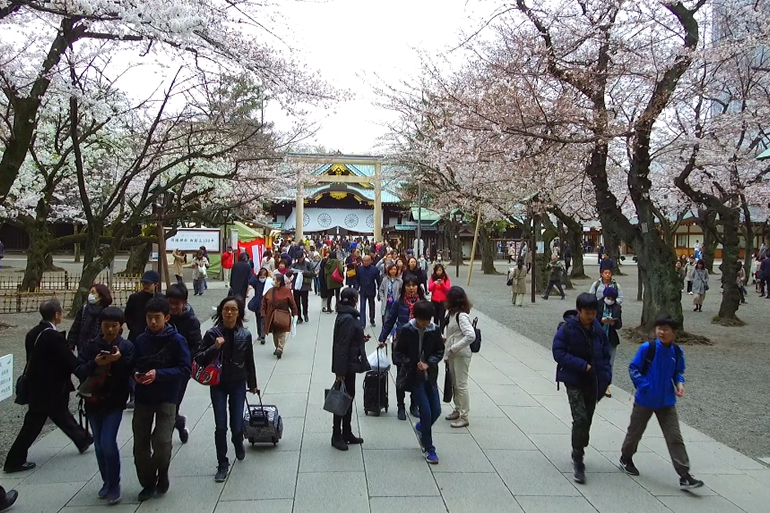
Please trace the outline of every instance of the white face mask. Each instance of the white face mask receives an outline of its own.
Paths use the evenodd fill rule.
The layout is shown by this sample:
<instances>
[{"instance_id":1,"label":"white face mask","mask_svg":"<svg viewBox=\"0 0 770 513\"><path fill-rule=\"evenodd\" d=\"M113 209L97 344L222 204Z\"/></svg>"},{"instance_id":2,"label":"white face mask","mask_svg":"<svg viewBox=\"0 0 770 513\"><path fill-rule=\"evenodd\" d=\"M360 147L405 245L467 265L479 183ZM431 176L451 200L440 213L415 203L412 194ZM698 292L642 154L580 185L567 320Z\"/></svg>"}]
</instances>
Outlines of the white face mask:
<instances>
[{"instance_id":1,"label":"white face mask","mask_svg":"<svg viewBox=\"0 0 770 513\"><path fill-rule=\"evenodd\" d=\"M608 298L604 298L604 300L605 304L610 305L610 306L614 304L615 304L615 299L614 299L607 297Z\"/></svg>"},{"instance_id":2,"label":"white face mask","mask_svg":"<svg viewBox=\"0 0 770 513\"><path fill-rule=\"evenodd\" d=\"M91 304L96 304L98 301L98 297L94 294L89 294L87 298L88 303Z\"/></svg>"},{"instance_id":3,"label":"white face mask","mask_svg":"<svg viewBox=\"0 0 770 513\"><path fill-rule=\"evenodd\" d=\"M266 282L266 278L259 278L259 282L264 283Z\"/></svg>"}]
</instances>

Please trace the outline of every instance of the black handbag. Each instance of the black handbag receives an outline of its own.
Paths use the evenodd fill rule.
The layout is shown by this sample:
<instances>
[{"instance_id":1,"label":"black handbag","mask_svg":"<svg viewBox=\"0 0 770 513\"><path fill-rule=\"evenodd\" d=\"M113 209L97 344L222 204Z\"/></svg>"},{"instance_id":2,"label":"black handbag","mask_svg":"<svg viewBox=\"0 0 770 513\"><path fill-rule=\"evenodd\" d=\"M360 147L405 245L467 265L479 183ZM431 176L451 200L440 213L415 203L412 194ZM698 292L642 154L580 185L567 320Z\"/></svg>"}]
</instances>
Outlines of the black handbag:
<instances>
[{"instance_id":1,"label":"black handbag","mask_svg":"<svg viewBox=\"0 0 770 513\"><path fill-rule=\"evenodd\" d=\"M21 375L17 378L16 385L16 396L14 402L20 405L29 405L29 381L27 375L27 373L31 359L32 353L41 335L46 331L52 330L54 328L47 328L39 333L33 345L32 351L30 354L30 359L27 363Z\"/></svg>"},{"instance_id":2,"label":"black handbag","mask_svg":"<svg viewBox=\"0 0 770 513\"><path fill-rule=\"evenodd\" d=\"M452 402L453 395L452 378L451 371L447 363L445 371L445 378L443 392L443 402L448 403Z\"/></svg>"}]
</instances>

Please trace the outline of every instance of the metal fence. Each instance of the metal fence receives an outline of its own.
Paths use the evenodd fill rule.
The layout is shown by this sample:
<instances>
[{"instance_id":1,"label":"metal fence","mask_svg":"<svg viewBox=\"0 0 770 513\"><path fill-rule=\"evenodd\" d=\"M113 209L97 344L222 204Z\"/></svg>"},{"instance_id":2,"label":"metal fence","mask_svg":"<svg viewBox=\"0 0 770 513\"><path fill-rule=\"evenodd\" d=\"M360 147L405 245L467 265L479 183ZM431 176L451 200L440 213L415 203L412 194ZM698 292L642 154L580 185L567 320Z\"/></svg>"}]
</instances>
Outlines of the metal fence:
<instances>
[{"instance_id":1,"label":"metal fence","mask_svg":"<svg viewBox=\"0 0 770 513\"><path fill-rule=\"evenodd\" d=\"M82 275L65 272L58 273L45 273L39 287L32 291L21 291L22 276L0 275L0 314L6 313L32 313L37 312L41 302L47 299L57 298L66 309L74 299ZM110 288L113 299L112 305L123 308L130 294L141 289L141 275L113 275ZM105 271L98 276L94 283L108 283L108 276Z\"/></svg>"}]
</instances>

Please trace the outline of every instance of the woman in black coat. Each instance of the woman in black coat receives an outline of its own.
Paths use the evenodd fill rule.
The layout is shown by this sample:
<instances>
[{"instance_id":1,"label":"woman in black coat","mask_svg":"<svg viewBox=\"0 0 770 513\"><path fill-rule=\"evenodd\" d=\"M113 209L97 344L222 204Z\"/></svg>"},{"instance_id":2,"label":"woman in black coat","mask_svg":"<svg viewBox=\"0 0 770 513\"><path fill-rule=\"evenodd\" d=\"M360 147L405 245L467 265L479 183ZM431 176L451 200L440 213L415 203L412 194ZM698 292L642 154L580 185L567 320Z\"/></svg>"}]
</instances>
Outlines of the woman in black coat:
<instances>
[{"instance_id":1,"label":"woman in black coat","mask_svg":"<svg viewBox=\"0 0 770 513\"><path fill-rule=\"evenodd\" d=\"M241 461L245 458L244 437L244 410L247 389L251 394L258 394L256 372L251 333L243 325L245 306L241 298L231 296L222 300L218 307L214 320L214 326L208 330L204 336L195 360L198 365L205 367L218 358L221 363L220 383L209 387L215 422L215 446L218 462L218 468L215 477L215 482L225 482L231 465L227 455L227 435L228 405L232 445L234 445L236 458Z\"/></svg>"},{"instance_id":2,"label":"woman in black coat","mask_svg":"<svg viewBox=\"0 0 770 513\"><path fill-rule=\"evenodd\" d=\"M103 284L94 284L90 289L87 298L87 303L78 310L74 321L68 334L67 341L71 350L77 348L79 353L92 340L101 335L101 328L99 317L102 310L112 304L113 299L109 288Z\"/></svg>"},{"instance_id":3,"label":"woman in black coat","mask_svg":"<svg viewBox=\"0 0 770 513\"><path fill-rule=\"evenodd\" d=\"M344 383L346 391L351 397L355 398L356 380L356 374L368 371L370 367L366 358L365 343L369 337L364 335L363 328L359 320L360 314L356 307L359 295L355 289L348 287L341 292L341 297L338 307L338 313L335 323L333 339L332 371L336 377L336 381ZM363 439L356 437L352 432L351 422L353 405L351 404L344 416L334 415L333 426L332 446L339 450L348 451L348 444L363 444Z\"/></svg>"}]
</instances>

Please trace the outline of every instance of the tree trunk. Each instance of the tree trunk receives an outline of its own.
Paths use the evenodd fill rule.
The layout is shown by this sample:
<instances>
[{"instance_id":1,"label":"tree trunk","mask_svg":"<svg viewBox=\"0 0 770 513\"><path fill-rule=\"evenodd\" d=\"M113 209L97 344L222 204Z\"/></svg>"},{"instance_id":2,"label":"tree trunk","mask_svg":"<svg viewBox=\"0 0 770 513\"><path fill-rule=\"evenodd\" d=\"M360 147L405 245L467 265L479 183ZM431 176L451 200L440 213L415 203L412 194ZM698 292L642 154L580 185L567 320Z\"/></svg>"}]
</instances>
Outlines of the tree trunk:
<instances>
[{"instance_id":1,"label":"tree trunk","mask_svg":"<svg viewBox=\"0 0 770 513\"><path fill-rule=\"evenodd\" d=\"M45 221L35 220L25 225L29 236L29 245L26 254L27 259L21 287L22 291L30 291L38 289L42 280L43 274L48 268L47 257L49 253L49 243L51 239L51 235L48 227Z\"/></svg>"},{"instance_id":2,"label":"tree trunk","mask_svg":"<svg viewBox=\"0 0 770 513\"><path fill-rule=\"evenodd\" d=\"M644 281L645 283L644 275L640 266L637 266L637 301L643 301Z\"/></svg>"},{"instance_id":3,"label":"tree trunk","mask_svg":"<svg viewBox=\"0 0 770 513\"><path fill-rule=\"evenodd\" d=\"M494 265L494 261L495 249L489 235L489 232L486 225L482 223L479 229L479 240L478 242L481 252L482 273L486 275L495 275L499 274Z\"/></svg>"},{"instance_id":4,"label":"tree trunk","mask_svg":"<svg viewBox=\"0 0 770 513\"><path fill-rule=\"evenodd\" d=\"M121 274L132 275L140 275L144 273L151 254L152 244L150 243L141 243L143 244L138 244L130 248L129 257L125 270L121 272Z\"/></svg>"},{"instance_id":5,"label":"tree trunk","mask_svg":"<svg viewBox=\"0 0 770 513\"><path fill-rule=\"evenodd\" d=\"M76 263L80 263L81 261L81 247L80 243L75 243L74 246L74 262ZM80 227L79 223L74 223L74 234L78 234L79 232Z\"/></svg>"},{"instance_id":6,"label":"tree trunk","mask_svg":"<svg viewBox=\"0 0 770 513\"><path fill-rule=\"evenodd\" d=\"M744 286L751 279L750 272L753 258L754 244L755 240L753 227L750 212L744 198L742 197L743 222L745 245L745 251L743 263L746 274L746 280Z\"/></svg>"},{"instance_id":7,"label":"tree trunk","mask_svg":"<svg viewBox=\"0 0 770 513\"><path fill-rule=\"evenodd\" d=\"M582 245L583 235L583 229L582 224L564 213L561 209L555 207L550 210L561 222L564 227L564 241L571 251L572 257L570 279L576 279L587 278L585 273L583 249Z\"/></svg>"},{"instance_id":8,"label":"tree trunk","mask_svg":"<svg viewBox=\"0 0 770 513\"><path fill-rule=\"evenodd\" d=\"M737 210L726 208L720 210L720 218L724 229L722 239L723 252L722 265L722 274L721 278L723 290L722 298L718 316L720 323L729 324L744 324L736 315L740 302L738 290L737 277L739 262L739 240L740 218ZM715 285L710 288L717 294Z\"/></svg>"},{"instance_id":9,"label":"tree trunk","mask_svg":"<svg viewBox=\"0 0 770 513\"><path fill-rule=\"evenodd\" d=\"M615 261L615 269L613 269L613 275L624 275L620 269L621 262L620 257L620 249L621 239L615 235L612 230L606 229L602 225L602 234L604 241L604 251L609 254L609 257Z\"/></svg>"},{"instance_id":10,"label":"tree trunk","mask_svg":"<svg viewBox=\"0 0 770 513\"><path fill-rule=\"evenodd\" d=\"M715 256L715 252L718 241L715 232L717 229L717 212L713 209L699 209L696 223L702 230L704 234L703 240L700 246L701 250L701 258L704 262L705 267L710 274L713 274L713 268Z\"/></svg>"},{"instance_id":11,"label":"tree trunk","mask_svg":"<svg viewBox=\"0 0 770 513\"><path fill-rule=\"evenodd\" d=\"M70 311L68 315L73 318L78 309L84 303L88 292L98 276L107 266L109 262L115 255L116 249L122 241L122 235L119 241L116 237L108 248L104 255L99 255L100 242L100 238L104 232L104 227L98 219L94 219L86 228L86 238L83 244L83 266L81 278L74 296Z\"/></svg>"}]
</instances>

